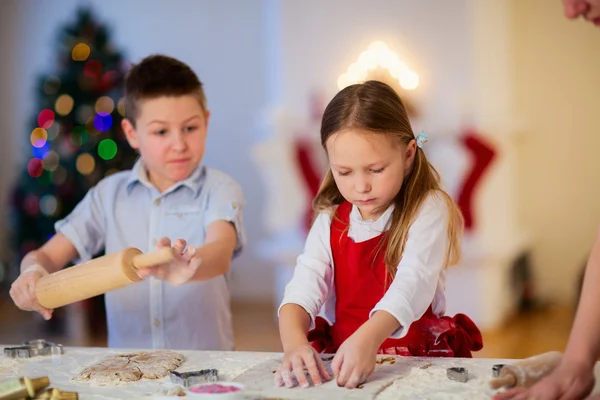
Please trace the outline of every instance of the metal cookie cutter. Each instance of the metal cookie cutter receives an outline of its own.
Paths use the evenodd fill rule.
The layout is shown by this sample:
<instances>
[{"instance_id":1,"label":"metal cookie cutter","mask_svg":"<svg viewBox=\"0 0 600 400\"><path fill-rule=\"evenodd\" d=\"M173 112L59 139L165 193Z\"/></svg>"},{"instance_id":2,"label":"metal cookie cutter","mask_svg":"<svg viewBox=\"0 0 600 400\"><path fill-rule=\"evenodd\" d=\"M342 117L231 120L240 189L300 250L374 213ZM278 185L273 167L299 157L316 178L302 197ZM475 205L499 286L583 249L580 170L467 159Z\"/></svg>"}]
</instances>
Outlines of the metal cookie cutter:
<instances>
[{"instance_id":1,"label":"metal cookie cutter","mask_svg":"<svg viewBox=\"0 0 600 400\"><path fill-rule=\"evenodd\" d=\"M185 372L171 371L170 376L171 382L177 384L187 387L201 383L214 382L218 381L218 369L203 369L198 371L191 371Z\"/></svg>"},{"instance_id":2,"label":"metal cookie cutter","mask_svg":"<svg viewBox=\"0 0 600 400\"><path fill-rule=\"evenodd\" d=\"M4 348L4 353L7 357L14 358L27 358L41 356L56 355L60 355L64 353L63 345L48 342L43 339L37 339L25 342L24 342L22 346Z\"/></svg>"},{"instance_id":3,"label":"metal cookie cutter","mask_svg":"<svg viewBox=\"0 0 600 400\"><path fill-rule=\"evenodd\" d=\"M492 368L492 376L495 378L499 377L501 369L504 367L504 364L494 364Z\"/></svg>"},{"instance_id":4,"label":"metal cookie cutter","mask_svg":"<svg viewBox=\"0 0 600 400\"><path fill-rule=\"evenodd\" d=\"M451 368L447 368L447 377L452 380L464 383L468 381L468 370L464 368L460 367L455 367Z\"/></svg>"}]
</instances>

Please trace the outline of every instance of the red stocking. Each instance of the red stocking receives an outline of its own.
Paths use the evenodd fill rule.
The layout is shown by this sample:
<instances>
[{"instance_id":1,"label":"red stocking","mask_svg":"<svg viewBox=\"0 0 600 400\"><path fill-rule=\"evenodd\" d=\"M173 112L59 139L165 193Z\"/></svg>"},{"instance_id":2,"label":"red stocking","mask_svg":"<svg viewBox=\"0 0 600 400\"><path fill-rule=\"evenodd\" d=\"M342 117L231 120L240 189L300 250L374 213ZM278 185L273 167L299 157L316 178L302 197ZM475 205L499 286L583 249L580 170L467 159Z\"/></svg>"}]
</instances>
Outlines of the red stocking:
<instances>
[{"instance_id":1,"label":"red stocking","mask_svg":"<svg viewBox=\"0 0 600 400\"><path fill-rule=\"evenodd\" d=\"M310 228L312 219L312 200L317 194L320 184L320 175L317 167L311 156L311 147L308 141L300 139L296 141L295 151L296 149L296 160L300 169L308 193L307 194L309 201L305 217L305 227L307 233Z\"/></svg>"},{"instance_id":2,"label":"red stocking","mask_svg":"<svg viewBox=\"0 0 600 400\"><path fill-rule=\"evenodd\" d=\"M469 231L474 228L473 203L473 199L474 191L478 186L484 174L489 167L496 154L495 150L473 131L468 130L462 139L465 146L472 154L474 161L473 165L466 177L458 196L457 203L463 214L465 225L465 230Z\"/></svg>"}]
</instances>

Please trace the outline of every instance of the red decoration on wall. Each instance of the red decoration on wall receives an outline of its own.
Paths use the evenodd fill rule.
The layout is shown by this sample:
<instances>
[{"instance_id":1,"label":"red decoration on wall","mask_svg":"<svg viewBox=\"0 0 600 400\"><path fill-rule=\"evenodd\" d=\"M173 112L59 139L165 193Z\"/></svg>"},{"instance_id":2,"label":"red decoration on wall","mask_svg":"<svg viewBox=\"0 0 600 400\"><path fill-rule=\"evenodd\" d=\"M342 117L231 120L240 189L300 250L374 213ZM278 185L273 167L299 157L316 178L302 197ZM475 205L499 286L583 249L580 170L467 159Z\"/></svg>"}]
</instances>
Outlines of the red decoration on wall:
<instances>
[{"instance_id":1,"label":"red decoration on wall","mask_svg":"<svg viewBox=\"0 0 600 400\"><path fill-rule=\"evenodd\" d=\"M308 206L305 215L305 222L304 226L307 233L310 228L312 221L312 201L316 195L320 186L321 174L316 163L312 157L311 153L312 149L310 142L301 139L296 141L295 146L296 159L303 179L305 184L307 199L308 197Z\"/></svg>"},{"instance_id":2,"label":"red decoration on wall","mask_svg":"<svg viewBox=\"0 0 600 400\"><path fill-rule=\"evenodd\" d=\"M472 130L468 130L462 138L463 145L469 150L473 157L473 161L472 168L467 174L458 195L457 203L463 214L465 225L465 230L468 231L474 229L475 225L473 205L474 203L474 192L480 184L481 180L485 173L489 168L496 155L496 151L478 135Z\"/></svg>"}]
</instances>

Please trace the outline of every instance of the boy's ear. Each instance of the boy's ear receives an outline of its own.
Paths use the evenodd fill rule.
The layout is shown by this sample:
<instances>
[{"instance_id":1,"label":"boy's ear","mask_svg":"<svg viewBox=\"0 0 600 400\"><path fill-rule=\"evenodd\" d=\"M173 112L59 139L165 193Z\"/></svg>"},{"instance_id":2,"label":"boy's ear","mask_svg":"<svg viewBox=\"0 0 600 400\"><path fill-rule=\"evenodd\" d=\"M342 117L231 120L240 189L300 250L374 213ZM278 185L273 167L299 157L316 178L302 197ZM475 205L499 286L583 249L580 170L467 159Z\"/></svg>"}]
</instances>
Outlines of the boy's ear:
<instances>
[{"instance_id":1,"label":"boy's ear","mask_svg":"<svg viewBox=\"0 0 600 400\"><path fill-rule=\"evenodd\" d=\"M210 110L206 110L205 115L205 128L208 128L209 121L211 113L210 114Z\"/></svg>"},{"instance_id":2,"label":"boy's ear","mask_svg":"<svg viewBox=\"0 0 600 400\"><path fill-rule=\"evenodd\" d=\"M133 149L138 149L139 147L137 141L136 133L135 128L129 119L123 119L121 123L121 126L126 137L128 142Z\"/></svg>"}]
</instances>

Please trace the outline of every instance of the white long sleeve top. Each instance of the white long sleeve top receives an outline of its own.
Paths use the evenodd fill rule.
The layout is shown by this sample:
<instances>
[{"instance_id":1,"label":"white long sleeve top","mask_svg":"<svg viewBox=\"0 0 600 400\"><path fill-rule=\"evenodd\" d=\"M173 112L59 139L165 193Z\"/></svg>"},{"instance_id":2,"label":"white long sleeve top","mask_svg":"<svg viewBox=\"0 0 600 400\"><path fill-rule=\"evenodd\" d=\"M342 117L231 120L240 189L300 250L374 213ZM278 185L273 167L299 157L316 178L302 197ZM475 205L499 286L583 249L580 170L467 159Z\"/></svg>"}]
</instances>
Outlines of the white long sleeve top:
<instances>
[{"instance_id":1,"label":"white long sleeve top","mask_svg":"<svg viewBox=\"0 0 600 400\"><path fill-rule=\"evenodd\" d=\"M409 231L405 248L394 279L385 294L370 312L370 317L378 310L386 311L397 319L401 327L392 334L390 338L401 338L406 335L411 324L422 316L431 304L434 315L443 316L446 308L444 263L448 248L448 208L442 197L436 193L431 193L423 203ZM293 277L286 287L284 297L279 309L285 304L292 303L302 306L310 316L312 330L316 315L322 316L331 326L335 323L335 270L330 243L330 232L332 213L323 212L319 214L308 235L304 251L298 258ZM394 206L392 205L376 220L363 220L356 206L351 209L348 237L358 243L368 240L379 235L388 229Z\"/></svg>"}]
</instances>

